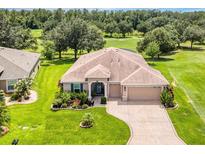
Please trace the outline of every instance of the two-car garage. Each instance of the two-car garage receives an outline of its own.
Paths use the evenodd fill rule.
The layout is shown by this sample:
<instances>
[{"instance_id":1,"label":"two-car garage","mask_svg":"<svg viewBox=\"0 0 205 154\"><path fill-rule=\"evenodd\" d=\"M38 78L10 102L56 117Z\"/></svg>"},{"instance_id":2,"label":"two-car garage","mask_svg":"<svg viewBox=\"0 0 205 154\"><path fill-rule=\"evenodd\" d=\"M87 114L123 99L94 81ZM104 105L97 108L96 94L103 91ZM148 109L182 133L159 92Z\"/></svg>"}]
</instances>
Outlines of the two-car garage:
<instances>
[{"instance_id":1,"label":"two-car garage","mask_svg":"<svg viewBox=\"0 0 205 154\"><path fill-rule=\"evenodd\" d=\"M147 101L156 100L160 100L160 96L162 87L157 87L151 86L153 87L142 87L126 86L126 90L124 91L123 92L120 84L110 84L109 87L109 97L112 98L121 98L123 93L126 95L127 99L127 101Z\"/></svg>"},{"instance_id":2,"label":"two-car garage","mask_svg":"<svg viewBox=\"0 0 205 154\"><path fill-rule=\"evenodd\" d=\"M128 87L127 90L128 88L127 95L127 100L130 101L137 101L146 100L144 101L148 100L146 101L153 100L159 100L160 98L161 91L161 87Z\"/></svg>"}]
</instances>

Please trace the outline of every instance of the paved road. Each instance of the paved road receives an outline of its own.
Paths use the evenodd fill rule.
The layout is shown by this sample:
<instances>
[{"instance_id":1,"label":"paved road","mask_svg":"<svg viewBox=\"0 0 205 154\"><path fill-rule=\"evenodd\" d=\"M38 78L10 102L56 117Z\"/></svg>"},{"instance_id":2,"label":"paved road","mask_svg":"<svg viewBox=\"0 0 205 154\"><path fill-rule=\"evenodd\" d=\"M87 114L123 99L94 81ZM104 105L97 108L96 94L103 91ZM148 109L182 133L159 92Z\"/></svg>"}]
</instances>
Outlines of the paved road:
<instances>
[{"instance_id":1,"label":"paved road","mask_svg":"<svg viewBox=\"0 0 205 154\"><path fill-rule=\"evenodd\" d=\"M129 144L147 144L156 144L169 145L169 144L173 145L184 144L184 142L178 137L165 109L161 107L160 103L158 101L152 102L121 102L120 100L112 99L114 100L109 100L107 106L107 112L123 120L128 124L131 129L131 137L128 143Z\"/></svg>"}]
</instances>

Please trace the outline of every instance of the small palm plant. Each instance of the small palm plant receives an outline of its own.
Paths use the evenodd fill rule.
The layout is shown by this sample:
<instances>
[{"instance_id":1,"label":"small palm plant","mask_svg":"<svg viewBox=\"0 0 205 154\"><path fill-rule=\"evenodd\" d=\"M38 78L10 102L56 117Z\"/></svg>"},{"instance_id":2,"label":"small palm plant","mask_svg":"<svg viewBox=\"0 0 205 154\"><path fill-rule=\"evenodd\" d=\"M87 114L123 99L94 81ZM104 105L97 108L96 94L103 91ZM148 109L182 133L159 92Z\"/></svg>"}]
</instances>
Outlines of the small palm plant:
<instances>
[{"instance_id":1,"label":"small palm plant","mask_svg":"<svg viewBox=\"0 0 205 154\"><path fill-rule=\"evenodd\" d=\"M80 125L80 127L85 128L91 128L92 127L94 123L94 119L91 113L85 113L85 114L82 119Z\"/></svg>"},{"instance_id":2,"label":"small palm plant","mask_svg":"<svg viewBox=\"0 0 205 154\"><path fill-rule=\"evenodd\" d=\"M29 90L31 90L32 83L32 79L30 78L26 78L28 79L23 79L18 81L15 86L15 91L14 95L16 95L18 99L23 97L24 99L28 98L29 94Z\"/></svg>"}]
</instances>

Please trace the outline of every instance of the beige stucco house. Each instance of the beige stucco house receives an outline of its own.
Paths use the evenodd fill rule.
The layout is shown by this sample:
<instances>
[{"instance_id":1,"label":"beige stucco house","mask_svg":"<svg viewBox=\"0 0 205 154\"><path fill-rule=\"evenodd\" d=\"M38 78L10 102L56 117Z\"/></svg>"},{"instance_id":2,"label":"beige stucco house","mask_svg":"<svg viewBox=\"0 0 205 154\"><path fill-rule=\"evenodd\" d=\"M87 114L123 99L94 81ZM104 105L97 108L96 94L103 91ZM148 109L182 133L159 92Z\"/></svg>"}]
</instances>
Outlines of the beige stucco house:
<instances>
[{"instance_id":1,"label":"beige stucco house","mask_svg":"<svg viewBox=\"0 0 205 154\"><path fill-rule=\"evenodd\" d=\"M70 91L77 92L85 90L88 92L90 99L94 96L103 96L111 98L120 98L125 101L150 100L160 100L160 94L164 86L167 86L169 83L160 72L154 69L149 66L141 55L126 50L114 48L106 48L98 51L81 56L67 72L62 76L61 82L64 91Z\"/></svg>"},{"instance_id":2,"label":"beige stucco house","mask_svg":"<svg viewBox=\"0 0 205 154\"><path fill-rule=\"evenodd\" d=\"M33 78L38 70L40 65L40 54L23 51L9 48L0 47L0 89L3 90L8 93L14 91L14 86L15 84L18 80L30 77Z\"/></svg>"}]
</instances>

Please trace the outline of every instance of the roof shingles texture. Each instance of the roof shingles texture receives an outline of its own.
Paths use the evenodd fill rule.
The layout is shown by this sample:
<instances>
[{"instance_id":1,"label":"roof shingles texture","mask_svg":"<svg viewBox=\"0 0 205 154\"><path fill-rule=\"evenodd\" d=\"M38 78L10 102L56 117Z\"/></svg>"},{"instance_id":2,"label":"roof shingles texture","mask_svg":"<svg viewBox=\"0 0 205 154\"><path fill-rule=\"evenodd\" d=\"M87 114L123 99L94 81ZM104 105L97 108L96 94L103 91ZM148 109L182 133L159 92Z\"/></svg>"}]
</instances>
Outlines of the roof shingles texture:
<instances>
[{"instance_id":1,"label":"roof shingles texture","mask_svg":"<svg viewBox=\"0 0 205 154\"><path fill-rule=\"evenodd\" d=\"M31 72L35 64L36 64L40 57L40 54L27 52L19 50L8 48L0 47L0 65L3 69L3 71L0 76L0 80L13 79L29 77L29 75Z\"/></svg>"},{"instance_id":2,"label":"roof shingles texture","mask_svg":"<svg viewBox=\"0 0 205 154\"><path fill-rule=\"evenodd\" d=\"M105 48L107 49L102 49L98 51L81 56L74 64L64 75L61 80L61 83L78 82L85 82L86 75L90 72L93 72L92 77L100 78L100 74L110 71L110 79L109 81L121 82L122 80L122 84L127 85L125 84L141 85L143 84L148 85L146 84L155 85L167 85L168 81L163 77L159 71L153 69L149 66L141 55L134 53L130 52L126 50L114 48Z\"/></svg>"}]
</instances>

